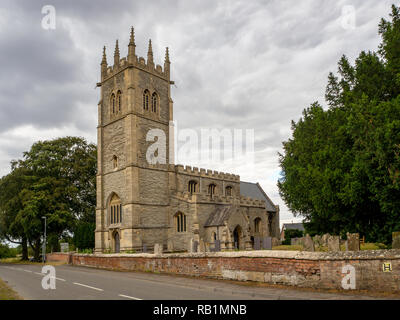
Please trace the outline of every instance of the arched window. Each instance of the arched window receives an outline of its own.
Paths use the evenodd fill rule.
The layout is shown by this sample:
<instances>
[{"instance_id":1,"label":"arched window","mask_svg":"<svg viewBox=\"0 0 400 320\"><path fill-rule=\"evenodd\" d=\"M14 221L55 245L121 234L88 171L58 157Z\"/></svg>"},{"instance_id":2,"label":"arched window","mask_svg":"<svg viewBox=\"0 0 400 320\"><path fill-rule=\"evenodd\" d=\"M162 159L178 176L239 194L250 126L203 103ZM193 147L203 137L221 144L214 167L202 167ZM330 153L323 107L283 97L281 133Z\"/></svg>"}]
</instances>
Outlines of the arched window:
<instances>
[{"instance_id":1,"label":"arched window","mask_svg":"<svg viewBox=\"0 0 400 320\"><path fill-rule=\"evenodd\" d=\"M154 92L152 95L152 112L157 112L157 105L158 101L157 94Z\"/></svg>"},{"instance_id":2,"label":"arched window","mask_svg":"<svg viewBox=\"0 0 400 320\"><path fill-rule=\"evenodd\" d=\"M180 232L186 232L186 215L184 215L184 214L180 212L176 214L175 219L175 228L176 232L182 233Z\"/></svg>"},{"instance_id":3,"label":"arched window","mask_svg":"<svg viewBox=\"0 0 400 320\"><path fill-rule=\"evenodd\" d=\"M225 189L225 195L228 196L232 196L232 189L234 189L230 186L227 186Z\"/></svg>"},{"instance_id":4,"label":"arched window","mask_svg":"<svg viewBox=\"0 0 400 320\"><path fill-rule=\"evenodd\" d=\"M117 195L114 194L110 201L109 207L110 223L111 224L115 224L122 223L122 205L120 199Z\"/></svg>"},{"instance_id":5,"label":"arched window","mask_svg":"<svg viewBox=\"0 0 400 320\"><path fill-rule=\"evenodd\" d=\"M193 181L189 181L188 186L188 192L192 194L195 193L196 193L197 189L197 182L192 180Z\"/></svg>"},{"instance_id":6,"label":"arched window","mask_svg":"<svg viewBox=\"0 0 400 320\"><path fill-rule=\"evenodd\" d=\"M215 194L216 186L215 184L210 184L208 187L208 194L212 196Z\"/></svg>"},{"instance_id":7,"label":"arched window","mask_svg":"<svg viewBox=\"0 0 400 320\"><path fill-rule=\"evenodd\" d=\"M114 92L111 96L110 101L111 109L111 113L114 114L115 114L116 110L116 105L115 96Z\"/></svg>"},{"instance_id":8,"label":"arched window","mask_svg":"<svg viewBox=\"0 0 400 320\"><path fill-rule=\"evenodd\" d=\"M212 235L212 240L215 241L217 240L217 235L214 231Z\"/></svg>"},{"instance_id":9,"label":"arched window","mask_svg":"<svg viewBox=\"0 0 400 320\"><path fill-rule=\"evenodd\" d=\"M118 157L114 155L113 158L113 167L115 170L118 166Z\"/></svg>"},{"instance_id":10,"label":"arched window","mask_svg":"<svg viewBox=\"0 0 400 320\"><path fill-rule=\"evenodd\" d=\"M149 91L146 89L143 94L143 109L145 110L149 110Z\"/></svg>"},{"instance_id":11,"label":"arched window","mask_svg":"<svg viewBox=\"0 0 400 320\"><path fill-rule=\"evenodd\" d=\"M261 229L261 218L256 218L254 221L254 227L255 233L260 233Z\"/></svg>"},{"instance_id":12,"label":"arched window","mask_svg":"<svg viewBox=\"0 0 400 320\"><path fill-rule=\"evenodd\" d=\"M121 112L122 96L122 92L120 91L119 91L117 93L117 104L118 112Z\"/></svg>"}]
</instances>

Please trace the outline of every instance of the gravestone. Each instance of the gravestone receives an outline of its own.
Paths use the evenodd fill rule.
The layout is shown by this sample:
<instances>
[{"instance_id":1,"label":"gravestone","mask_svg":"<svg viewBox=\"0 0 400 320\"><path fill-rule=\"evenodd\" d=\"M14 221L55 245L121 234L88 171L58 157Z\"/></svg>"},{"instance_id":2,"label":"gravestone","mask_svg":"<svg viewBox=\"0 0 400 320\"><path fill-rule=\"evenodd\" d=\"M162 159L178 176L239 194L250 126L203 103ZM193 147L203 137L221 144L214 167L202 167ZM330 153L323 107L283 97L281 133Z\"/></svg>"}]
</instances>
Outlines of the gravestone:
<instances>
[{"instance_id":1,"label":"gravestone","mask_svg":"<svg viewBox=\"0 0 400 320\"><path fill-rule=\"evenodd\" d=\"M273 237L272 240L272 244L273 248L275 246L279 246L281 243L279 239L275 237Z\"/></svg>"},{"instance_id":2,"label":"gravestone","mask_svg":"<svg viewBox=\"0 0 400 320\"><path fill-rule=\"evenodd\" d=\"M69 244L67 243L60 243L60 246L61 252L69 252Z\"/></svg>"},{"instance_id":3,"label":"gravestone","mask_svg":"<svg viewBox=\"0 0 400 320\"><path fill-rule=\"evenodd\" d=\"M359 234L357 233L347 233L346 250L347 251L360 251L360 241Z\"/></svg>"},{"instance_id":4,"label":"gravestone","mask_svg":"<svg viewBox=\"0 0 400 320\"><path fill-rule=\"evenodd\" d=\"M215 240L215 248L214 246L215 252L217 252L221 251L221 241L219 240Z\"/></svg>"},{"instance_id":5,"label":"gravestone","mask_svg":"<svg viewBox=\"0 0 400 320\"><path fill-rule=\"evenodd\" d=\"M314 243L312 238L311 238L309 234L307 234L305 238L304 236L304 250L307 251L311 251L311 252L315 251Z\"/></svg>"},{"instance_id":6,"label":"gravestone","mask_svg":"<svg viewBox=\"0 0 400 320\"><path fill-rule=\"evenodd\" d=\"M322 245L326 247L328 246L328 240L330 236L330 234L328 233L326 234L324 234L321 239L322 241Z\"/></svg>"},{"instance_id":7,"label":"gravestone","mask_svg":"<svg viewBox=\"0 0 400 320\"><path fill-rule=\"evenodd\" d=\"M147 248L146 244L143 244L143 248L142 249L143 253L147 253Z\"/></svg>"},{"instance_id":8,"label":"gravestone","mask_svg":"<svg viewBox=\"0 0 400 320\"><path fill-rule=\"evenodd\" d=\"M264 237L263 240L262 244L262 248L266 250L272 250L272 238L270 237Z\"/></svg>"},{"instance_id":9,"label":"gravestone","mask_svg":"<svg viewBox=\"0 0 400 320\"><path fill-rule=\"evenodd\" d=\"M340 238L339 236L329 235L329 237L327 237L327 241L328 251L333 251L335 252L340 251Z\"/></svg>"},{"instance_id":10,"label":"gravestone","mask_svg":"<svg viewBox=\"0 0 400 320\"><path fill-rule=\"evenodd\" d=\"M197 253L199 250L199 242L197 241L193 241L192 244L193 245L192 248L192 252Z\"/></svg>"},{"instance_id":11,"label":"gravestone","mask_svg":"<svg viewBox=\"0 0 400 320\"><path fill-rule=\"evenodd\" d=\"M314 245L315 247L319 247L323 246L322 239L323 238L319 235L315 235L313 238Z\"/></svg>"},{"instance_id":12,"label":"gravestone","mask_svg":"<svg viewBox=\"0 0 400 320\"><path fill-rule=\"evenodd\" d=\"M156 243L154 246L154 254L159 255L161 255L163 252L163 246L160 244Z\"/></svg>"},{"instance_id":13,"label":"gravestone","mask_svg":"<svg viewBox=\"0 0 400 320\"><path fill-rule=\"evenodd\" d=\"M291 245L299 245L304 246L304 237L301 237L297 238L291 238Z\"/></svg>"},{"instance_id":14,"label":"gravestone","mask_svg":"<svg viewBox=\"0 0 400 320\"><path fill-rule=\"evenodd\" d=\"M392 235L392 249L400 249L400 232L393 232Z\"/></svg>"},{"instance_id":15,"label":"gravestone","mask_svg":"<svg viewBox=\"0 0 400 320\"><path fill-rule=\"evenodd\" d=\"M254 250L260 250L261 248L260 238L259 237L255 237L254 240Z\"/></svg>"}]
</instances>

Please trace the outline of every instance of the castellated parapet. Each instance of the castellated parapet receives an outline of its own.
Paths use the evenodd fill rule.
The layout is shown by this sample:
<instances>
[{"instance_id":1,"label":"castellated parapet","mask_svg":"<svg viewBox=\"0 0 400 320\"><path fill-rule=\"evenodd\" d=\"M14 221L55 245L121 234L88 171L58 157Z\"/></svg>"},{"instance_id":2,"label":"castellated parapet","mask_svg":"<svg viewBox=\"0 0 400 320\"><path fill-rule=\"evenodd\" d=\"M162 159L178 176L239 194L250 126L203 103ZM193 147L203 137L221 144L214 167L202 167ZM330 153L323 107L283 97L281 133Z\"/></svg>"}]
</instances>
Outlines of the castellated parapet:
<instances>
[{"instance_id":1,"label":"castellated parapet","mask_svg":"<svg viewBox=\"0 0 400 320\"><path fill-rule=\"evenodd\" d=\"M223 180L235 182L240 182L240 177L241 176L228 173L219 172L214 170L207 170L202 168L187 166L180 165L176 165L175 168L175 172L179 174L184 174L188 175L201 177L213 179Z\"/></svg>"},{"instance_id":2,"label":"castellated parapet","mask_svg":"<svg viewBox=\"0 0 400 320\"><path fill-rule=\"evenodd\" d=\"M149 40L149 45L147 62L144 57L138 57L135 53L135 49L136 47L134 37L134 32L132 27L130 41L128 47L128 56L120 59L119 52L118 42L117 40L114 55L114 65L110 66L107 65L106 53L105 52L105 46L103 52L103 59L101 63L102 69L102 82L112 77L123 70L130 67L135 67L152 74L165 79L169 81L170 77L170 67L169 52L167 47L166 50L164 65L164 69L160 64L155 65L153 61L153 55L151 43L151 40Z\"/></svg>"}]
</instances>

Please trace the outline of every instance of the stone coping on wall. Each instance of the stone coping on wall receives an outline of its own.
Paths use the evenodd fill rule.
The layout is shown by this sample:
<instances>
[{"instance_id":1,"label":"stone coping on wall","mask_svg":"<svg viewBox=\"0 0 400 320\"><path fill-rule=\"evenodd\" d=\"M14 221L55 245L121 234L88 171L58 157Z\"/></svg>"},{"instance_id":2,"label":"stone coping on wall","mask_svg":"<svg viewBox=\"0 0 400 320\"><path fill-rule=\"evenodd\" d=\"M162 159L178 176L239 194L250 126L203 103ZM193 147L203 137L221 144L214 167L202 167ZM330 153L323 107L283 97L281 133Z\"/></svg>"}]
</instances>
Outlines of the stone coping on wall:
<instances>
[{"instance_id":1,"label":"stone coping on wall","mask_svg":"<svg viewBox=\"0 0 400 320\"><path fill-rule=\"evenodd\" d=\"M88 256L110 258L116 257L133 258L214 258L270 258L285 259L308 260L359 260L400 259L400 249L394 249L390 250L351 251L343 252L316 252L294 251L272 250L248 251L235 251L212 253L213 252L197 253L170 253L158 254L146 253L126 254L122 253L116 254L101 254L97 253L93 254L88 254L72 253L75 256ZM53 253L56 254L63 254L67 255L71 253Z\"/></svg>"}]
</instances>

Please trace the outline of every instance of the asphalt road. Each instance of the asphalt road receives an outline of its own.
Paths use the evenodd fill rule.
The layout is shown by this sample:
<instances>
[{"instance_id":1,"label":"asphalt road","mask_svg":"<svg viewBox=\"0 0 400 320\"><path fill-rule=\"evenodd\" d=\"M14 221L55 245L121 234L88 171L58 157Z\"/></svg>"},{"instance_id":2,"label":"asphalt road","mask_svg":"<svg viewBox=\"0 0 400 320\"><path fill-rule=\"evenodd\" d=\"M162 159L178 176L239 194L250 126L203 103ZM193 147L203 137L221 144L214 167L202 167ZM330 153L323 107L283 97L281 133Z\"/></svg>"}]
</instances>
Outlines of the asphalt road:
<instances>
[{"instance_id":1,"label":"asphalt road","mask_svg":"<svg viewBox=\"0 0 400 320\"><path fill-rule=\"evenodd\" d=\"M197 279L158 274L112 271L65 265L56 266L56 288L44 290L42 286L42 280L45 275L41 273L42 265L0 264L0 278L16 291L23 298L29 300L110 300L124 299L139 300L162 300L166 299L177 300L248 300L255 299L259 300L310 299L346 299L374 299L365 296L306 291L302 290L265 287L245 286L222 281Z\"/></svg>"}]
</instances>

